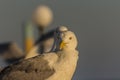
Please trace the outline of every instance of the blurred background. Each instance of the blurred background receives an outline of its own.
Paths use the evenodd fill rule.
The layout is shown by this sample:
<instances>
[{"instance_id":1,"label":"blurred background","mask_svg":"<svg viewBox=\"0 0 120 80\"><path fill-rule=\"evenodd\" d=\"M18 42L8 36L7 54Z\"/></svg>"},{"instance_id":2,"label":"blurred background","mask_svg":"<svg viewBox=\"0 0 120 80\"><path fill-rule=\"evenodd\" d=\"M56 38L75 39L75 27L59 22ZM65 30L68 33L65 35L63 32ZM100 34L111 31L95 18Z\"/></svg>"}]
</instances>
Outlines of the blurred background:
<instances>
[{"instance_id":1,"label":"blurred background","mask_svg":"<svg viewBox=\"0 0 120 80\"><path fill-rule=\"evenodd\" d=\"M10 41L14 41L22 48L24 47L23 30L23 25L22 25L25 20L28 20L31 15L31 14L36 7L41 4L44 4L50 7L53 11L54 16L54 20L50 27L48 28L54 28L63 25L68 26L69 29L75 32L78 38L79 42L78 50L80 51L79 58L79 60L76 72L73 78L73 80L120 80L120 29L120 0L0 0L0 43ZM2 61L1 61L0 62L1 65Z\"/></svg>"}]
</instances>

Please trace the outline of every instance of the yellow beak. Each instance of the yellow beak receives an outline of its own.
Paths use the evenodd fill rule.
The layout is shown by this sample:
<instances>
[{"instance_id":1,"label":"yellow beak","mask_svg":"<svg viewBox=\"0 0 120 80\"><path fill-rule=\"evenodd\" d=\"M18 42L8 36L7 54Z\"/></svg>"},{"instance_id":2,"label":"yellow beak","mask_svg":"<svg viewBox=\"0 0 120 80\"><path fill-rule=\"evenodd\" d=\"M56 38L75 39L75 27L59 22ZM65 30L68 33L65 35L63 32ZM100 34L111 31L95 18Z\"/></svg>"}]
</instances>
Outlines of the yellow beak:
<instances>
[{"instance_id":1,"label":"yellow beak","mask_svg":"<svg viewBox=\"0 0 120 80\"><path fill-rule=\"evenodd\" d=\"M63 40L60 44L60 50L63 49L63 48L66 44Z\"/></svg>"}]
</instances>

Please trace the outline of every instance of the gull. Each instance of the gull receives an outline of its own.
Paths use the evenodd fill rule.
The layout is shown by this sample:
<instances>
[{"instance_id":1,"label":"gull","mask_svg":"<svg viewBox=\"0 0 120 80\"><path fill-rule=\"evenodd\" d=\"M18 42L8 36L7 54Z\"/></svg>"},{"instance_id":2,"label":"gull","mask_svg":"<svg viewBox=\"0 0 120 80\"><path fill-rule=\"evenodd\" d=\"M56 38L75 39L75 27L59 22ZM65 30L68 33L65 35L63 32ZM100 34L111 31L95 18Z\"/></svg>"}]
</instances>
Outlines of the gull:
<instances>
[{"instance_id":1,"label":"gull","mask_svg":"<svg viewBox=\"0 0 120 80\"><path fill-rule=\"evenodd\" d=\"M67 31L60 33L59 39L60 37L61 42L59 46L60 50L53 52L51 52L39 55L35 57L20 61L20 62L14 64L9 66L3 70L1 71L0 76L0 80L71 80L76 68L78 59L78 51L76 50L77 44L77 39L75 35L72 31Z\"/></svg>"},{"instance_id":2,"label":"gull","mask_svg":"<svg viewBox=\"0 0 120 80\"><path fill-rule=\"evenodd\" d=\"M66 32L62 32L60 35L62 41L61 41L60 45L59 49L60 47L60 51L56 52L58 57L57 62L56 60L56 64L55 62L53 67L53 63L51 66L55 69L55 73L47 79L45 80L71 80L75 71L77 65L78 57L78 51L76 49L77 45L77 41L76 37L74 33L70 31L64 31Z\"/></svg>"}]
</instances>

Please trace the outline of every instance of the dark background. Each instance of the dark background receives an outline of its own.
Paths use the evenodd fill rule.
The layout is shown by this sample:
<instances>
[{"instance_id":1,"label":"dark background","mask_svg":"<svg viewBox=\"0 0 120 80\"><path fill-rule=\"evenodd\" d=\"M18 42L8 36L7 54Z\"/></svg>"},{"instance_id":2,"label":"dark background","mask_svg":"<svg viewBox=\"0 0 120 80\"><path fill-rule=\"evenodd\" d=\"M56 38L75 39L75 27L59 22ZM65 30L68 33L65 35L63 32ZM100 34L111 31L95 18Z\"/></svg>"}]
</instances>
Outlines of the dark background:
<instances>
[{"instance_id":1,"label":"dark background","mask_svg":"<svg viewBox=\"0 0 120 80\"><path fill-rule=\"evenodd\" d=\"M38 4L45 4L49 6L53 10L54 16L54 20L51 26L51 28L53 28L62 25L68 26L70 30L74 31L75 32L77 36L79 41L79 45L78 48L80 52L80 56L76 72L74 76L73 80L120 80L120 0L0 0L0 44L1 42L10 41L16 41L19 45L19 46L23 47L23 34L22 25L23 21L29 18L32 12Z\"/></svg>"}]
</instances>

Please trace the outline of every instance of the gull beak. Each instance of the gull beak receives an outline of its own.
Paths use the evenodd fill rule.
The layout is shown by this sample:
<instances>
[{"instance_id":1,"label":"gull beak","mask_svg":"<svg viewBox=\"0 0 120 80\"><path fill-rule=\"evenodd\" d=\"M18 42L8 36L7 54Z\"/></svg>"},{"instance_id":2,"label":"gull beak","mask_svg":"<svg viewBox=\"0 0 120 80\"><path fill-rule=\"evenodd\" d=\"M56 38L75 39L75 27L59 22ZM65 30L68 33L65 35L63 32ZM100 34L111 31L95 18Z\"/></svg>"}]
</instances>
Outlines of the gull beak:
<instances>
[{"instance_id":1,"label":"gull beak","mask_svg":"<svg viewBox=\"0 0 120 80\"><path fill-rule=\"evenodd\" d=\"M60 44L60 50L63 49L66 44L63 40Z\"/></svg>"}]
</instances>

